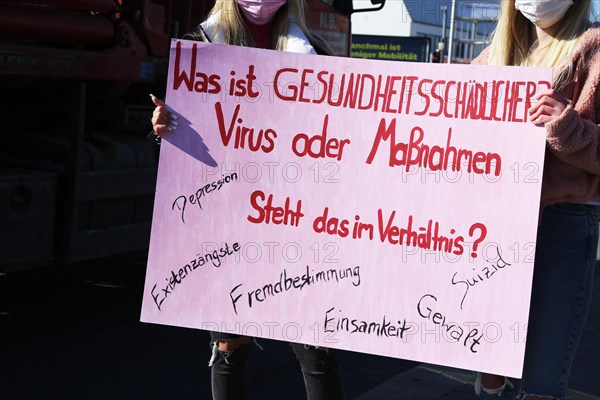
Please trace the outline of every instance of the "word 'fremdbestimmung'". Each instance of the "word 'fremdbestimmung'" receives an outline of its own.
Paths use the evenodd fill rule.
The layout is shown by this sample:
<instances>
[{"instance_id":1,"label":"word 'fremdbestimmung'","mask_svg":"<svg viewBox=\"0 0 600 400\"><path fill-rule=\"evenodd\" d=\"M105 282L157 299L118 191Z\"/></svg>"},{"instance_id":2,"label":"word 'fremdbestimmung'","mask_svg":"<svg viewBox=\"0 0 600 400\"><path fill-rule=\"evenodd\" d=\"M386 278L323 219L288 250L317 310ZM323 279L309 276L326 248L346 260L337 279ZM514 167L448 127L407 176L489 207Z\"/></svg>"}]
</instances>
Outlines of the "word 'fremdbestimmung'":
<instances>
[{"instance_id":1,"label":"word 'fremdbestimmung'","mask_svg":"<svg viewBox=\"0 0 600 400\"><path fill-rule=\"evenodd\" d=\"M269 283L250 291L246 292L246 303L249 309L255 305L255 301L261 303L268 299L292 290L303 290L305 286L311 286L321 282L325 284L331 282L339 284L340 281L349 280L353 286L357 287L361 285L360 270L360 266L356 266L352 268L330 269L316 272L307 265L303 275L289 276L286 268L280 273L278 282L273 283ZM237 294L238 288L240 291L243 284L238 284L231 290L229 294L234 312L238 314L237 302L243 297L243 294Z\"/></svg>"}]
</instances>

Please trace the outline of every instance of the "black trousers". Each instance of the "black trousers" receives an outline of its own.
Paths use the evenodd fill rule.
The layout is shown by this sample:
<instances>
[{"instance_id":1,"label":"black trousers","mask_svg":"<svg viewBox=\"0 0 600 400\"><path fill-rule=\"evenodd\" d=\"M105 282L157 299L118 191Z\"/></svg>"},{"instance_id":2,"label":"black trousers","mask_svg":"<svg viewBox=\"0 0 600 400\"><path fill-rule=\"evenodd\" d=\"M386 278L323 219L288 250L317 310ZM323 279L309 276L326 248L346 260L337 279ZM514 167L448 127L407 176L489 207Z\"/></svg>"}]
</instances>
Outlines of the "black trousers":
<instances>
[{"instance_id":1,"label":"black trousers","mask_svg":"<svg viewBox=\"0 0 600 400\"><path fill-rule=\"evenodd\" d=\"M254 344L243 345L232 351L219 351L216 342L234 339L240 336L225 333L211 332L211 344L214 352L211 359L212 373L212 392L214 400L242 400L250 398L250 393L247 369L249 354ZM335 350L326 348L310 346L302 344L290 343L302 370L308 400L343 400L343 392L340 372Z\"/></svg>"}]
</instances>

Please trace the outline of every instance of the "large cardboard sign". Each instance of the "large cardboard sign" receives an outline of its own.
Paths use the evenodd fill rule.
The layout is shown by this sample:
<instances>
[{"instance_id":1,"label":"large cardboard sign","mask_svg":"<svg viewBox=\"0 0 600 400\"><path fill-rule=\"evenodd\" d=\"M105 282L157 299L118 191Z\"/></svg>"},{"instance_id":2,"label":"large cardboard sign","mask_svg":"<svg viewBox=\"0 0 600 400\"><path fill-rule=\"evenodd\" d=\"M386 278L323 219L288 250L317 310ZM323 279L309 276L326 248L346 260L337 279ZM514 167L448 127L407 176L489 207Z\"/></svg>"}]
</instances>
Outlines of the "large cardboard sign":
<instances>
[{"instance_id":1,"label":"large cardboard sign","mask_svg":"<svg viewBox=\"0 0 600 400\"><path fill-rule=\"evenodd\" d=\"M416 360L518 377L521 373L527 325L545 140L544 129L526 121L534 93L549 87L551 72L545 69L402 63L302 55L176 40L172 44L166 101L180 122L176 130L165 136L162 143L147 273L141 321L236 333Z\"/></svg>"}]
</instances>

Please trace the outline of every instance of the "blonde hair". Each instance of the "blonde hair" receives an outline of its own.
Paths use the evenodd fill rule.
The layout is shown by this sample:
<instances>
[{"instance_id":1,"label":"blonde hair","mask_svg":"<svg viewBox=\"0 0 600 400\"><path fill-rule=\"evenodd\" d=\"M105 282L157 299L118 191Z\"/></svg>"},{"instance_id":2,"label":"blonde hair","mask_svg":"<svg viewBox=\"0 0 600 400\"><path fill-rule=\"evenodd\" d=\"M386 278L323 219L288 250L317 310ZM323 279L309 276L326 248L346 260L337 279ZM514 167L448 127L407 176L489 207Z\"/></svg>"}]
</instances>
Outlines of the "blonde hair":
<instances>
[{"instance_id":1,"label":"blonde hair","mask_svg":"<svg viewBox=\"0 0 600 400\"><path fill-rule=\"evenodd\" d=\"M560 63L574 51L582 34L590 24L589 20L591 5L591 0L574 0L573 5L569 8L561 21L560 26L552 38L543 48L537 48L538 42L532 40L531 29L535 29L534 25L515 8L514 0L501 0L501 13L491 44L489 63L495 65L537 66L554 67Z\"/></svg>"},{"instance_id":2,"label":"blonde hair","mask_svg":"<svg viewBox=\"0 0 600 400\"><path fill-rule=\"evenodd\" d=\"M271 45L271 49L282 50L286 48L290 18L292 18L313 46L328 54L333 54L331 48L321 39L312 34L306 26L303 0L287 0L287 3L279 9L274 18L274 30ZM235 0L216 0L216 3L209 13L209 16L218 15L223 35L222 42L226 44L249 47L253 47L254 43ZM202 38L202 32L196 31L186 36L192 38Z\"/></svg>"}]
</instances>

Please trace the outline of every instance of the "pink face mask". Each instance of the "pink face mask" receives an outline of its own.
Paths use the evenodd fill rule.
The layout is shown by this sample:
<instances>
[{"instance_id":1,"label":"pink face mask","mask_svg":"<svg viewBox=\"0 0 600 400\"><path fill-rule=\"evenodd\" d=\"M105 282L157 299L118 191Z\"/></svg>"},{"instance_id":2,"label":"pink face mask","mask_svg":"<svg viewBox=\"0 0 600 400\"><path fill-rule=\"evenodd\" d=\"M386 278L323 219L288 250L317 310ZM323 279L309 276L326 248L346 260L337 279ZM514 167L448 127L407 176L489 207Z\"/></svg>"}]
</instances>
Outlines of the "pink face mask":
<instances>
[{"instance_id":1,"label":"pink face mask","mask_svg":"<svg viewBox=\"0 0 600 400\"><path fill-rule=\"evenodd\" d=\"M567 11L573 4L573 0L515 0L515 8L534 24L541 28L547 28L555 24L560 21Z\"/></svg>"},{"instance_id":2,"label":"pink face mask","mask_svg":"<svg viewBox=\"0 0 600 400\"><path fill-rule=\"evenodd\" d=\"M281 7L287 3L287 0L236 0L239 8L247 20L256 25L262 25L268 23L274 16Z\"/></svg>"}]
</instances>

